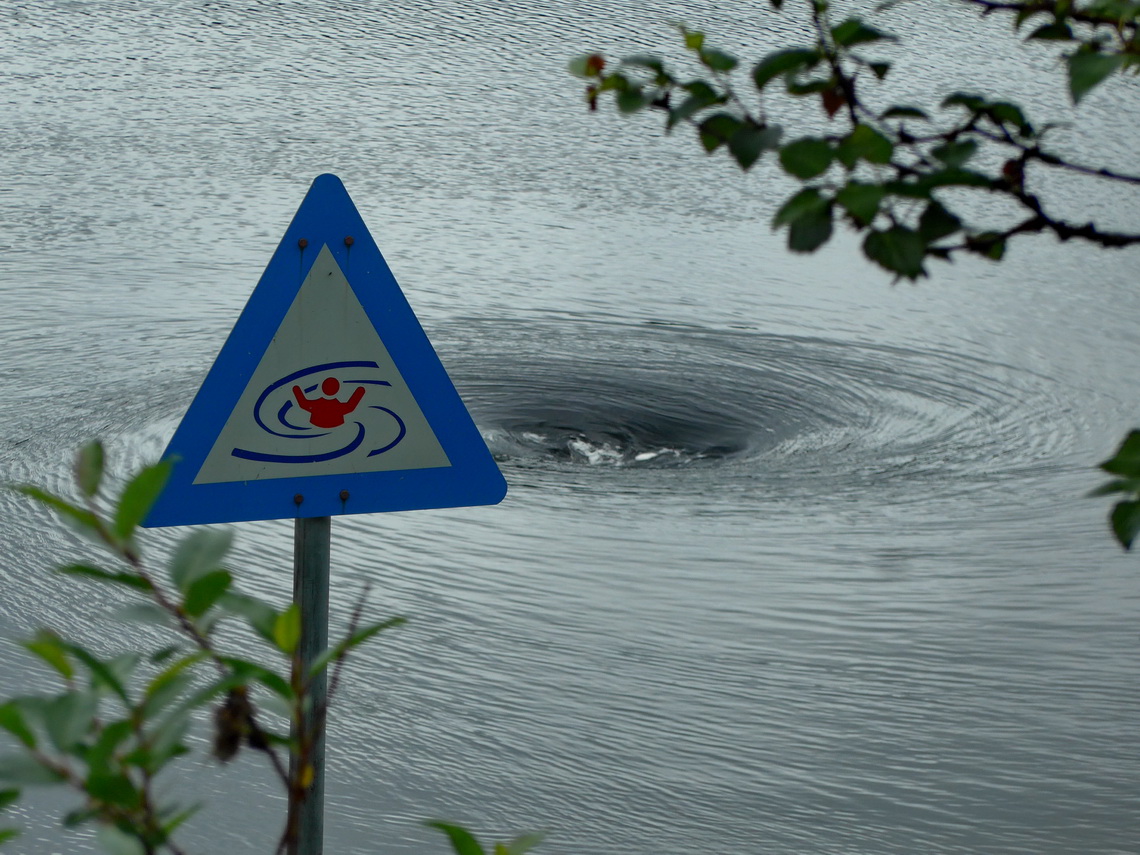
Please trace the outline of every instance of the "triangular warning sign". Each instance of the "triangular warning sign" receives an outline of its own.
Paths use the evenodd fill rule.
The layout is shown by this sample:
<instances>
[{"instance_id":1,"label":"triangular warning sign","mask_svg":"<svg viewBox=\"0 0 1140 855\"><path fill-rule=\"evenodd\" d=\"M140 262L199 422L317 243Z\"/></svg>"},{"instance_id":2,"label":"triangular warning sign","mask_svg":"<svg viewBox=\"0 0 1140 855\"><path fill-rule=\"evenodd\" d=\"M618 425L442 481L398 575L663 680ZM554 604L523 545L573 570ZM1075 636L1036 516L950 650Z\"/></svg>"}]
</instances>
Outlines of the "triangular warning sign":
<instances>
[{"instance_id":1,"label":"triangular warning sign","mask_svg":"<svg viewBox=\"0 0 1140 855\"><path fill-rule=\"evenodd\" d=\"M174 463L171 479L144 524L163 526L494 504L505 496L506 483L340 180L324 174L314 182L165 453Z\"/></svg>"}]
</instances>

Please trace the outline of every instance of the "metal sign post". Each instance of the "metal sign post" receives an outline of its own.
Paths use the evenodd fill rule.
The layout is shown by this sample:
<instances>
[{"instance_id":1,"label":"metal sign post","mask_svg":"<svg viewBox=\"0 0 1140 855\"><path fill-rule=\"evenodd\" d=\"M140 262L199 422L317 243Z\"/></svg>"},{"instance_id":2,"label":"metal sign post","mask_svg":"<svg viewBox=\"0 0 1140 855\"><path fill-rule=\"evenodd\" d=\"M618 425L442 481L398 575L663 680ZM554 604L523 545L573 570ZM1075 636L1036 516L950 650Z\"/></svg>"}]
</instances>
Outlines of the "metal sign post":
<instances>
[{"instance_id":1,"label":"metal sign post","mask_svg":"<svg viewBox=\"0 0 1140 855\"><path fill-rule=\"evenodd\" d=\"M328 625L331 531L331 517L296 518L294 540L294 601L299 605L301 616L301 637L295 662L300 671L294 680L295 684L303 683L313 662L328 646ZM322 855L325 748L324 723L318 720L324 713L327 700L327 673L312 676L309 692L310 703L295 726L293 739L302 741L301 749L312 768L311 782L300 806L296 838L291 844L288 855ZM297 781L301 759L295 752L291 757L290 778ZM303 745L311 738L311 744Z\"/></svg>"}]
</instances>

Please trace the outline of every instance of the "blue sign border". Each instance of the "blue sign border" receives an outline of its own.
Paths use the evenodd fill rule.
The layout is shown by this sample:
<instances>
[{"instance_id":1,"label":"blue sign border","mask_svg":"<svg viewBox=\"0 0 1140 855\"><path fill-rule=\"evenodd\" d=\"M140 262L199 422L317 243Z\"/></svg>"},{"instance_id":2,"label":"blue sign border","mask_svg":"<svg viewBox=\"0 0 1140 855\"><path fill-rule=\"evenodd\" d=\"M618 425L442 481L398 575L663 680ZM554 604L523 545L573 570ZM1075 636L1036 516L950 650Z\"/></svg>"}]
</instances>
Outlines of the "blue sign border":
<instances>
[{"instance_id":1,"label":"blue sign border","mask_svg":"<svg viewBox=\"0 0 1140 855\"><path fill-rule=\"evenodd\" d=\"M163 456L174 463L171 478L143 524L152 527L307 517L495 504L505 497L507 485L463 403L341 181L331 173L317 176ZM450 467L198 484L192 482L239 400L324 244L328 246L449 459Z\"/></svg>"}]
</instances>

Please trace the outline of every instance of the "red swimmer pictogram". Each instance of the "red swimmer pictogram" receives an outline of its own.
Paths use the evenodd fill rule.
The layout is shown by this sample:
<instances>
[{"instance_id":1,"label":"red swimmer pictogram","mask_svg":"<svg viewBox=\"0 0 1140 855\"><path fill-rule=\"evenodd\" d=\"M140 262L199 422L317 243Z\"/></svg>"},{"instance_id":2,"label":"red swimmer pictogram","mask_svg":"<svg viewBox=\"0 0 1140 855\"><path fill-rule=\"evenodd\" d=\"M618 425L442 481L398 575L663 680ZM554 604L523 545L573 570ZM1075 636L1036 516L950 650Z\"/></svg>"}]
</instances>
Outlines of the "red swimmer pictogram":
<instances>
[{"instance_id":1,"label":"red swimmer pictogram","mask_svg":"<svg viewBox=\"0 0 1140 855\"><path fill-rule=\"evenodd\" d=\"M300 386L296 385L292 387L293 394L299 407L309 412L311 425L320 428L334 428L345 424L345 416L353 412L364 397L365 389L362 385L356 389L347 401L340 401L335 397L340 389L340 383L335 377L328 377L321 383L321 391L328 397L322 398L308 399Z\"/></svg>"},{"instance_id":2,"label":"red swimmer pictogram","mask_svg":"<svg viewBox=\"0 0 1140 855\"><path fill-rule=\"evenodd\" d=\"M374 361L358 360L319 364L291 372L267 385L253 406L253 422L268 437L305 441L305 446L248 448L234 447L231 452L233 457L261 462L295 464L319 463L350 455L367 442L369 446L366 456L371 457L383 454L400 445L407 435L407 425L397 412L372 400L365 392L371 387L391 389L391 381L377 377L381 367ZM348 401L340 401L336 397L343 383L331 372L352 369L354 373L344 384L355 388ZM305 424L293 422L297 408L309 414ZM341 430L351 412L356 431ZM335 438L321 445L319 438L328 436ZM321 383L311 382L313 376L326 378ZM340 443L338 448L326 448L331 443ZM311 400L305 396L315 393L319 395ZM310 445L310 440L318 440L318 446ZM366 396L370 403L362 404Z\"/></svg>"}]
</instances>

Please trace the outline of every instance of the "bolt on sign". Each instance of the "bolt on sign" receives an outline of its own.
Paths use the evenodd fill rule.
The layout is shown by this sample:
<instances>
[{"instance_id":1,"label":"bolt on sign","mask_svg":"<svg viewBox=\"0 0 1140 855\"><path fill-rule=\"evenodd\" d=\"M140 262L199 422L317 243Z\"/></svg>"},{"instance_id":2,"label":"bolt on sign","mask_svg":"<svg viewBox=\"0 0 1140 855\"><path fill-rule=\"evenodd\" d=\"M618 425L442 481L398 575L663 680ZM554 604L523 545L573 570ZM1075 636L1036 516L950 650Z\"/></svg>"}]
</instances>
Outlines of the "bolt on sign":
<instances>
[{"instance_id":1,"label":"bolt on sign","mask_svg":"<svg viewBox=\"0 0 1140 855\"><path fill-rule=\"evenodd\" d=\"M496 504L506 495L506 482L340 179L327 173L316 178L163 456L174 463L170 480L144 523L150 527Z\"/></svg>"}]
</instances>

